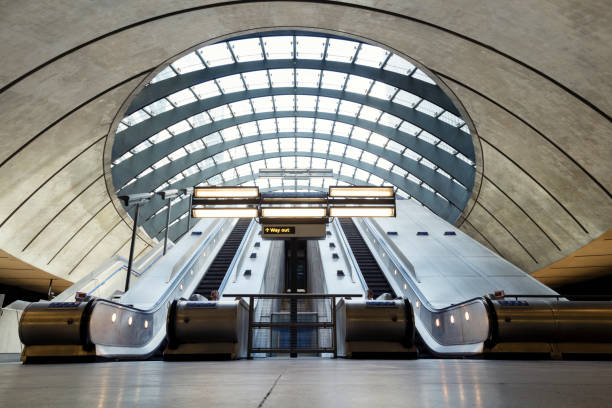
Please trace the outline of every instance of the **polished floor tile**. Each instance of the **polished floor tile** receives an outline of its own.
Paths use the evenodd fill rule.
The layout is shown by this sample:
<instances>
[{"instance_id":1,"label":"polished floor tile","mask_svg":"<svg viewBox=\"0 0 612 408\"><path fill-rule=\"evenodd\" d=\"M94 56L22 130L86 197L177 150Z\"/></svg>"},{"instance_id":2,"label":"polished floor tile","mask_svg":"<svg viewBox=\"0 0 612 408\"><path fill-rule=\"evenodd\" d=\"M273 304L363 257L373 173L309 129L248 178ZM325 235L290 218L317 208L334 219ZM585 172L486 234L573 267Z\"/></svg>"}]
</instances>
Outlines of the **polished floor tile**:
<instances>
[{"instance_id":1,"label":"polished floor tile","mask_svg":"<svg viewBox=\"0 0 612 408\"><path fill-rule=\"evenodd\" d=\"M89 364L42 365L0 364L0 407L209 407L352 407L556 407L612 407L612 362L529 361L445 360L400 360L263 359L250 361L208 362L114 362Z\"/></svg>"}]
</instances>

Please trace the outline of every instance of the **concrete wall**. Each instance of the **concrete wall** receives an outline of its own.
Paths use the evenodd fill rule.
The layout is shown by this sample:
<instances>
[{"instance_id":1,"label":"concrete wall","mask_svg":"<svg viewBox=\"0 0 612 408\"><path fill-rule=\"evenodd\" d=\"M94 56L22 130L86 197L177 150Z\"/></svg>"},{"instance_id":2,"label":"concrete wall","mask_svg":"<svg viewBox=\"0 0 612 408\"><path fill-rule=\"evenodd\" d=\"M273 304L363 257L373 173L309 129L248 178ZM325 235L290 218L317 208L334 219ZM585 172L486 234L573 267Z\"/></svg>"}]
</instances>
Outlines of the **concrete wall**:
<instances>
[{"instance_id":1,"label":"concrete wall","mask_svg":"<svg viewBox=\"0 0 612 408\"><path fill-rule=\"evenodd\" d=\"M480 0L446 1L363 0L338 3L276 1L225 5L212 1L134 1L122 3L58 2L4 2L0 19L0 53L3 63L0 80L0 188L7 193L0 196L0 248L33 266L73 282L116 253L126 256L131 223L115 199L109 172L110 126L126 99L161 64L193 46L244 30L259 30L265 27L296 27L331 30L377 42L419 62L439 78L442 87L455 94L472 123L475 140L483 152L477 162L480 187L457 226L525 271L533 272L582 247L609 230L612 223L611 110L612 71L606 69L612 61L609 45L612 38L611 9L605 0L583 2L575 0L490 2ZM141 231L138 253L153 242Z\"/></svg>"}]
</instances>

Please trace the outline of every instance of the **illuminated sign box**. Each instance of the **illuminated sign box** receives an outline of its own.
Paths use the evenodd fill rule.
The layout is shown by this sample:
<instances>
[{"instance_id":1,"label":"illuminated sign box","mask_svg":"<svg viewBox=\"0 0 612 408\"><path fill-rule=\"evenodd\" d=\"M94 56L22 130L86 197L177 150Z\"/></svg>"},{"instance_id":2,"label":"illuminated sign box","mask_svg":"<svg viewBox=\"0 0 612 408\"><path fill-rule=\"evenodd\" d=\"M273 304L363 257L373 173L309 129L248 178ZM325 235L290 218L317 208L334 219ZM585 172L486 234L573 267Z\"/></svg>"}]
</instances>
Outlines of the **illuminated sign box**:
<instances>
[{"instance_id":1,"label":"illuminated sign box","mask_svg":"<svg viewBox=\"0 0 612 408\"><path fill-rule=\"evenodd\" d=\"M326 225L322 223L320 224L294 224L296 225L264 224L261 225L261 238L270 239L304 238L315 239L325 238L326 234Z\"/></svg>"}]
</instances>

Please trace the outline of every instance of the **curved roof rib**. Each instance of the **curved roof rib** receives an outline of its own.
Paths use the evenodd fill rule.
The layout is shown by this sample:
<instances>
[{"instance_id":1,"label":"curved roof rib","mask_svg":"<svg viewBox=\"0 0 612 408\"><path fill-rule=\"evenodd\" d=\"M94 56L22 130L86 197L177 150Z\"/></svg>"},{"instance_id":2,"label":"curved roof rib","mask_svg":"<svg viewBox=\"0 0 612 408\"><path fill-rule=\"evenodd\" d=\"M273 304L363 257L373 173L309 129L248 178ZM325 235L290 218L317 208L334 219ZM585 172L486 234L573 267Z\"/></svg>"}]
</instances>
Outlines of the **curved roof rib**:
<instances>
[{"instance_id":1,"label":"curved roof rib","mask_svg":"<svg viewBox=\"0 0 612 408\"><path fill-rule=\"evenodd\" d=\"M449 222L456 220L469 200L475 177L474 147L467 126L449 97L422 71L405 59L378 46L317 33L283 32L248 36L199 48L179 58L163 69L135 96L118 126L112 152L112 177L118 195L204 185L257 185L263 190L323 190L334 184L361 185L393 185L400 197L415 199ZM334 178L304 180L258 178L258 169L263 168L332 168ZM145 229L153 238L163 232L167 204L157 197L142 212ZM173 203L170 236L176 238L187 215L186 200L179 198Z\"/></svg>"}]
</instances>

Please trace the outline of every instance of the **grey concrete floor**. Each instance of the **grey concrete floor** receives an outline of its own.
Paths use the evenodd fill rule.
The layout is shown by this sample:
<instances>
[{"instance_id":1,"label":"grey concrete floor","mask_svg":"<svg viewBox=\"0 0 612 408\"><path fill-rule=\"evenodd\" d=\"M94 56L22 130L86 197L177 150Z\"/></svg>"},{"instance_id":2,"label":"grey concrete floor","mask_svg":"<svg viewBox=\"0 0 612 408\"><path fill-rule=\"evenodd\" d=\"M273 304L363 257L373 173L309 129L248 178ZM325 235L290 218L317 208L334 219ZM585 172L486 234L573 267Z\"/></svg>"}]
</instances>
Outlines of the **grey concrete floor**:
<instances>
[{"instance_id":1,"label":"grey concrete floor","mask_svg":"<svg viewBox=\"0 0 612 408\"><path fill-rule=\"evenodd\" d=\"M211 362L115 362L91 364L42 365L0 364L0 407L197 407L363 407L612 407L612 362L446 360L393 360L269 359L248 361Z\"/></svg>"}]
</instances>

